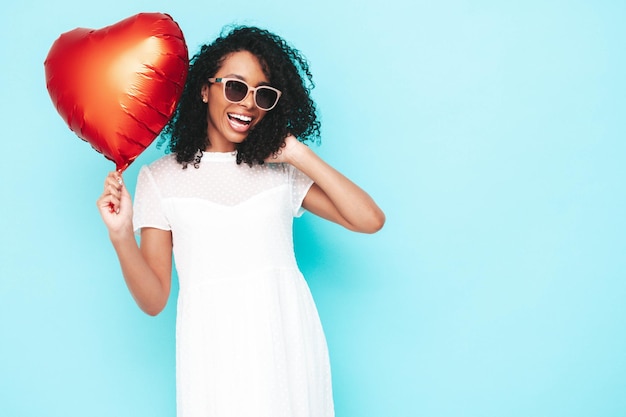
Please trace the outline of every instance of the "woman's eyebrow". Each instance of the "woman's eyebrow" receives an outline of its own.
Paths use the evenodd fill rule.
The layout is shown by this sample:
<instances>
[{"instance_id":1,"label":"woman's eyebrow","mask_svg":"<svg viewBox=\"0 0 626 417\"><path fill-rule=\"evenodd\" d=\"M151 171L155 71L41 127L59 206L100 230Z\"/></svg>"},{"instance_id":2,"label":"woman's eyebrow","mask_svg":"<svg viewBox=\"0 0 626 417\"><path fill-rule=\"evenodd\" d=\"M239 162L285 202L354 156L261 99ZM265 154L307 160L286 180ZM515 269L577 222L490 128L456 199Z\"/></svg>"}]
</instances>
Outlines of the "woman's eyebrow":
<instances>
[{"instance_id":1,"label":"woman's eyebrow","mask_svg":"<svg viewBox=\"0 0 626 417\"><path fill-rule=\"evenodd\" d=\"M219 78L235 78L239 79L243 81L245 81L245 78L242 76L237 74L233 74L231 73Z\"/></svg>"},{"instance_id":2,"label":"woman's eyebrow","mask_svg":"<svg viewBox=\"0 0 626 417\"><path fill-rule=\"evenodd\" d=\"M219 78L235 78L244 81L248 82L247 81L244 77L238 74L228 74ZM263 81L259 83L258 86L269 86L270 84L270 83L266 81Z\"/></svg>"}]
</instances>

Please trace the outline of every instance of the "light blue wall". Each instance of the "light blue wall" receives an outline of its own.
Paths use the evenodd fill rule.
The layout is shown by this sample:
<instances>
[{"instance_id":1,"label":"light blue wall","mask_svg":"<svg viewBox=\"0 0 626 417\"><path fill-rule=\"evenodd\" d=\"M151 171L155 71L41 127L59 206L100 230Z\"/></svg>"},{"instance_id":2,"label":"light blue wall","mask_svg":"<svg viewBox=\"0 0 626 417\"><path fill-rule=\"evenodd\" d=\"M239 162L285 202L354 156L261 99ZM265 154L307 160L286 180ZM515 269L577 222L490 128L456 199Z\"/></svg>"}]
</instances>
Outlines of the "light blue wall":
<instances>
[{"instance_id":1,"label":"light blue wall","mask_svg":"<svg viewBox=\"0 0 626 417\"><path fill-rule=\"evenodd\" d=\"M0 415L38 417L162 417L174 415L174 302L156 319L142 314L129 296L95 206L105 174L113 165L71 133L53 108L45 88L43 62L51 44L61 33L79 26L100 28L142 11L168 12L181 25L191 51L215 36L224 23L255 23L282 34L309 57L318 87L314 91L323 121L323 144L316 151L372 194L388 215L387 225L377 236L356 235L305 214L295 229L300 263L318 303L331 351L338 417L538 417L626 416L626 189L626 3L619 1L357 1L323 0L303 2L288 0L226 2L24 0L0 5L2 163L0 261ZM131 187L140 166L162 155L152 147L125 172Z\"/></svg>"}]
</instances>

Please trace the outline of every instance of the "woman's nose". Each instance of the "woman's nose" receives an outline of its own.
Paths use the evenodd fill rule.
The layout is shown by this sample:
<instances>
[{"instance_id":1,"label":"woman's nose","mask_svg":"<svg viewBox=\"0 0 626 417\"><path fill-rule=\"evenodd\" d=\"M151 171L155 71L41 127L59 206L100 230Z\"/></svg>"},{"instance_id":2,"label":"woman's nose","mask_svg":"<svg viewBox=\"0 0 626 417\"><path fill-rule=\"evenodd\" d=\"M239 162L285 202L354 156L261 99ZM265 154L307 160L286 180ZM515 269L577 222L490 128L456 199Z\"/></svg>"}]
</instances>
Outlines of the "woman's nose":
<instances>
[{"instance_id":1,"label":"woman's nose","mask_svg":"<svg viewBox=\"0 0 626 417\"><path fill-rule=\"evenodd\" d=\"M240 104L247 108L251 108L255 106L254 97L254 91L249 89L246 95L243 100L238 104Z\"/></svg>"}]
</instances>

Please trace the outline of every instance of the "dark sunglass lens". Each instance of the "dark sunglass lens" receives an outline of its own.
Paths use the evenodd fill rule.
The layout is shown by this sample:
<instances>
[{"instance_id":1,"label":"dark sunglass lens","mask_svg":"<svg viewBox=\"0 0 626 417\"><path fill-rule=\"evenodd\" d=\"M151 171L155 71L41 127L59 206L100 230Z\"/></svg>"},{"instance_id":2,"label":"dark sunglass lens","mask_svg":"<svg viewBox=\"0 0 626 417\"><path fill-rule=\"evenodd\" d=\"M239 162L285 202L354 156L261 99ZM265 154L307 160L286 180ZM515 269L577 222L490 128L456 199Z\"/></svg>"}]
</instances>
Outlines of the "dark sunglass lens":
<instances>
[{"instance_id":1,"label":"dark sunglass lens","mask_svg":"<svg viewBox=\"0 0 626 417\"><path fill-rule=\"evenodd\" d=\"M244 83L239 81L230 80L225 83L225 92L227 99L231 101L238 102L242 100L246 97L248 91L248 87Z\"/></svg>"},{"instance_id":2,"label":"dark sunglass lens","mask_svg":"<svg viewBox=\"0 0 626 417\"><path fill-rule=\"evenodd\" d=\"M262 109L268 109L274 106L276 102L277 98L277 93L273 90L268 88L264 88L260 87L256 92L256 97L257 105Z\"/></svg>"}]
</instances>

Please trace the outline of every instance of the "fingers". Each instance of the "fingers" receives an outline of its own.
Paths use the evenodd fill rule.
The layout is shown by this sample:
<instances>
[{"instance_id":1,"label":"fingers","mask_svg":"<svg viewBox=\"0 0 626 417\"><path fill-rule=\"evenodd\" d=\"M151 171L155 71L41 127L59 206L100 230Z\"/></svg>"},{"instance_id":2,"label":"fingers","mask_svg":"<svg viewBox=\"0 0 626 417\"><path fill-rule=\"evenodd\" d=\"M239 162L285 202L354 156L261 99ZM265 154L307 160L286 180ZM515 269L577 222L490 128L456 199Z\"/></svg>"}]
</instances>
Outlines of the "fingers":
<instances>
[{"instance_id":1,"label":"fingers","mask_svg":"<svg viewBox=\"0 0 626 417\"><path fill-rule=\"evenodd\" d=\"M113 171L108 174L105 180L105 188L108 184L121 189L123 185L123 179L121 174L117 171Z\"/></svg>"},{"instance_id":2,"label":"fingers","mask_svg":"<svg viewBox=\"0 0 626 417\"><path fill-rule=\"evenodd\" d=\"M108 174L105 180L103 193L98 200L97 204L100 209L107 209L111 213L119 213L124 191L125 193L122 176L117 170Z\"/></svg>"},{"instance_id":3,"label":"fingers","mask_svg":"<svg viewBox=\"0 0 626 417\"><path fill-rule=\"evenodd\" d=\"M293 164L295 160L299 158L304 150L308 147L298 140L295 136L288 134L277 150L268 156L265 160L265 162L272 163L288 163Z\"/></svg>"},{"instance_id":4,"label":"fingers","mask_svg":"<svg viewBox=\"0 0 626 417\"><path fill-rule=\"evenodd\" d=\"M104 192L97 201L97 205L100 210L104 213L106 212L120 214L121 201L120 199L110 194L111 193Z\"/></svg>"}]
</instances>

